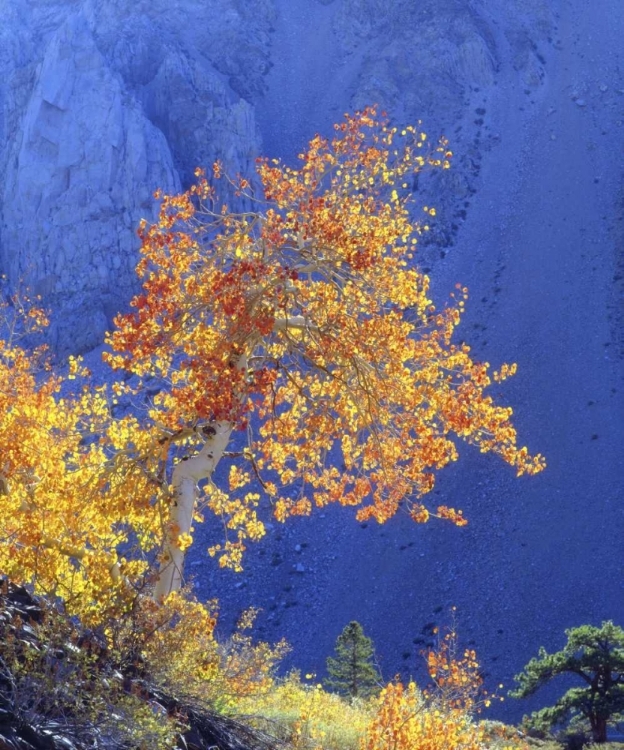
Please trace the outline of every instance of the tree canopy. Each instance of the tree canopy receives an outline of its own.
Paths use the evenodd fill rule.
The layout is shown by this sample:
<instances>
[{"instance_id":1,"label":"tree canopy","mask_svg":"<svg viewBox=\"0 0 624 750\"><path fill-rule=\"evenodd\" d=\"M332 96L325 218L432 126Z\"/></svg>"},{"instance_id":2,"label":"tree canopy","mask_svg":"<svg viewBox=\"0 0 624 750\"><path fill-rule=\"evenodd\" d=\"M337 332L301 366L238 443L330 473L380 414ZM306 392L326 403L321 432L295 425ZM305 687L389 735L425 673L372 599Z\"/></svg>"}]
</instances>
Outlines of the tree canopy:
<instances>
[{"instance_id":1,"label":"tree canopy","mask_svg":"<svg viewBox=\"0 0 624 750\"><path fill-rule=\"evenodd\" d=\"M547 707L533 713L527 722L536 728L548 729L582 716L589 724L593 740L599 743L607 742L608 724L620 719L619 715L624 711L624 630L610 621L602 623L601 627L586 625L566 630L567 642L562 650L549 654L542 646L537 657L533 658L516 678L518 686L510 695L521 698L530 696L558 675L570 675L578 677L583 686L570 688L552 707Z\"/></svg>"},{"instance_id":2,"label":"tree canopy","mask_svg":"<svg viewBox=\"0 0 624 750\"><path fill-rule=\"evenodd\" d=\"M137 592L154 583L157 602L182 586L185 553L193 540L193 527L207 512L219 518L226 537L210 549L221 565L240 570L246 544L266 533L259 507L266 497L278 522L335 503L355 507L357 519L388 520L403 506L416 523L436 516L461 525L466 522L460 510L425 505L437 471L457 459L459 439L500 456L520 474L533 474L545 467L543 458L518 445L510 408L497 404L487 391L493 380L503 380L515 371L515 365L503 365L498 372L472 358L469 346L452 340L468 294L461 285L449 305L437 310L428 295L429 278L414 265L415 245L435 210L424 206L424 221L415 221L411 177L424 168L448 168L452 155L445 141L431 147L418 126L397 130L370 108L338 124L333 139L313 138L298 170L267 159L258 160L259 191L242 175L229 180L249 208L235 213L218 201L215 183L227 179L218 163L182 196L162 196L158 222L140 225L141 257L136 269L144 287L132 302L134 311L117 317L106 362L125 374L108 389L85 384L81 395L60 397L63 379L51 373L36 376L32 356L10 338L0 344L0 433L3 518L7 519L0 545L0 563L19 581L35 580L42 590L59 592L81 612L129 607ZM116 400L147 395L149 403L115 419L110 411ZM216 484L214 471L226 460L227 481ZM86 378L75 360L69 377Z\"/></svg>"},{"instance_id":3,"label":"tree canopy","mask_svg":"<svg viewBox=\"0 0 624 750\"><path fill-rule=\"evenodd\" d=\"M360 697L365 698L379 692L382 681L381 675L374 663L374 647L371 639L365 635L361 623L352 620L343 630L336 640L335 649L335 655L327 658L327 670L330 676L325 680L325 684L329 689L352 698Z\"/></svg>"}]
</instances>

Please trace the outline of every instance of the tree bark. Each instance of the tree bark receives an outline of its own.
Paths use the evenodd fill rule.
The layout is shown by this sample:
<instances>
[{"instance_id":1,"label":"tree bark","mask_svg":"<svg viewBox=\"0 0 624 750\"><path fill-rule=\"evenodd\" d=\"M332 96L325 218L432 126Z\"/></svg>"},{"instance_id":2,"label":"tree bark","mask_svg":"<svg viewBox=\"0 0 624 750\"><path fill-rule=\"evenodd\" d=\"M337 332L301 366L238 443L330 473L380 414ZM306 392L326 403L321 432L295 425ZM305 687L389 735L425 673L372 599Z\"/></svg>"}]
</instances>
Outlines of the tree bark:
<instances>
[{"instance_id":1,"label":"tree bark","mask_svg":"<svg viewBox=\"0 0 624 750\"><path fill-rule=\"evenodd\" d=\"M234 425L229 422L216 422L203 429L204 433L214 431L208 438L200 451L194 456L181 460L176 466L173 472L172 483L174 492L165 531L165 536L154 597L157 602L162 602L171 592L179 590L183 582L185 551L180 548L179 541L180 534L190 534L197 495L197 485L200 480L210 479L228 444Z\"/></svg>"},{"instance_id":2,"label":"tree bark","mask_svg":"<svg viewBox=\"0 0 624 750\"><path fill-rule=\"evenodd\" d=\"M592 732L592 740L596 743L607 743L607 719L603 717L595 716L589 720L590 721Z\"/></svg>"}]
</instances>

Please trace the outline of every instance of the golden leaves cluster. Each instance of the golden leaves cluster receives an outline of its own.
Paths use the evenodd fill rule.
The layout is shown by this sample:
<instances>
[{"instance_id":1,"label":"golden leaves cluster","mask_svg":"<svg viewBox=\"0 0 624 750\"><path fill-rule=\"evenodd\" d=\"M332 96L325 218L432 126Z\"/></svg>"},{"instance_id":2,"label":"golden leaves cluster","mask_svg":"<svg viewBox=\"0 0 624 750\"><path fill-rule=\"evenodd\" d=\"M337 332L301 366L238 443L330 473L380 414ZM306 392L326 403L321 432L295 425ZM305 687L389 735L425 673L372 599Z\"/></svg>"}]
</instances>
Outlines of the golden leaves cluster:
<instances>
[{"instance_id":1,"label":"golden leaves cluster","mask_svg":"<svg viewBox=\"0 0 624 750\"><path fill-rule=\"evenodd\" d=\"M332 139L313 138L297 169L261 159L257 167L264 195L254 196L249 180L239 175L230 182L255 209L236 213L219 204L213 182L228 178L217 163L210 180L199 170L196 185L180 196L161 195L159 221L139 227L142 246L137 271L144 285L131 314L118 316L106 358L112 367L136 375L135 394L149 385L147 408L113 419L110 406L134 392L121 378L110 390L92 385L80 361L72 358L65 380L42 368L42 356L19 347L11 317L5 315L7 334L0 343L0 506L6 521L0 549L0 567L19 580L36 580L41 591L61 595L86 618L124 607L151 574L145 553L157 550L166 534L173 466L205 445L205 429L218 422L234 428L226 482L205 481L196 519L206 510L221 520L226 538L211 548L222 565L240 569L247 541L261 538L265 531L261 518L262 497L268 498L279 521L334 503L355 507L359 519L386 521L403 505L417 523L439 516L461 526L467 522L459 510L427 507L424 499L434 486L436 472L457 459L460 440L499 455L521 474L541 471L545 462L518 445L509 407L498 405L486 389L516 372L511 364L490 375L489 365L473 359L468 345L455 343L455 330L461 319L468 290L459 287L451 304L436 310L429 296L429 279L413 262L417 239L427 226L415 222L410 184L422 168L448 168L452 155L445 140L431 146L419 126L397 130L371 108L343 120ZM24 305L21 317L30 328L46 324L45 314ZM191 533L180 529L175 542L184 550L192 543ZM436 211L426 206L427 221Z\"/></svg>"},{"instance_id":2,"label":"golden leaves cluster","mask_svg":"<svg viewBox=\"0 0 624 750\"><path fill-rule=\"evenodd\" d=\"M506 739L505 732L474 720L483 706L488 707L497 696L489 694L483 689L479 663L474 649L460 649L456 629L452 627L439 634L437 646L425 653L427 668L434 687L420 691L414 682L405 685L398 680L386 686L377 700L373 715L361 744L361 750L411 750L416 747L431 750L479 750L490 745L494 739ZM504 750L520 750L518 743L504 744Z\"/></svg>"},{"instance_id":3,"label":"golden leaves cluster","mask_svg":"<svg viewBox=\"0 0 624 750\"><path fill-rule=\"evenodd\" d=\"M485 728L474 723L469 713L459 710L448 710L428 704L422 694L413 682L407 685L397 682L386 686L379 697L377 710L361 745L361 750L411 750L415 748L426 748L426 750L450 750L456 749L467 750L481 750L485 745L486 733Z\"/></svg>"},{"instance_id":4,"label":"golden leaves cluster","mask_svg":"<svg viewBox=\"0 0 624 750\"><path fill-rule=\"evenodd\" d=\"M133 443L138 445L148 437L133 419L112 420L106 388L86 386L71 393L68 381L87 377L87 371L76 358L71 358L65 378L52 373L41 350L30 351L20 345L19 337L5 325L14 313L5 307L0 314L8 334L0 343L0 508L4 520L0 542L0 570L16 582L33 583L37 592L61 597L70 612L80 614L86 625L100 621L127 608L136 591L126 581L138 582L149 568L142 558L126 559L119 551L123 545L130 552L129 539L138 537L148 550L158 541L159 519L149 504L152 485L143 467L127 457ZM29 313L21 319L45 322L44 316Z\"/></svg>"},{"instance_id":5,"label":"golden leaves cluster","mask_svg":"<svg viewBox=\"0 0 624 750\"><path fill-rule=\"evenodd\" d=\"M452 303L437 310L428 295L430 279L413 263L414 246L426 226L414 221L410 186L415 175L424 168L449 168L452 155L445 140L431 146L418 126L397 130L372 108L345 118L332 139L314 137L296 170L276 160L259 159L258 172L264 195L254 196L248 180L238 177L230 182L258 209L237 214L218 204L212 182L199 170L198 183L182 196L163 196L158 223L141 226L142 258L138 267L144 290L133 302L135 313L119 317L109 341L115 351L107 358L112 365L163 384L149 415L172 447L200 445L189 433L200 422L226 421L244 436L247 446L230 471L230 485L205 500L233 534L218 551L224 564L239 568L246 538L261 536L256 517L255 483L270 498L278 521L333 502L356 507L358 519L388 520L403 503L417 523L436 515L463 526L462 513L449 508L428 509L421 499L433 489L436 472L458 458L458 438L502 457L521 474L537 474L545 465L542 457L518 446L510 408L498 405L486 391L491 382L514 374L513 364L490 376L488 364L474 360L467 345L454 343L454 333L461 319L468 290L460 286ZM227 179L220 164L214 165L212 179ZM436 210L426 206L428 220Z\"/></svg>"}]
</instances>

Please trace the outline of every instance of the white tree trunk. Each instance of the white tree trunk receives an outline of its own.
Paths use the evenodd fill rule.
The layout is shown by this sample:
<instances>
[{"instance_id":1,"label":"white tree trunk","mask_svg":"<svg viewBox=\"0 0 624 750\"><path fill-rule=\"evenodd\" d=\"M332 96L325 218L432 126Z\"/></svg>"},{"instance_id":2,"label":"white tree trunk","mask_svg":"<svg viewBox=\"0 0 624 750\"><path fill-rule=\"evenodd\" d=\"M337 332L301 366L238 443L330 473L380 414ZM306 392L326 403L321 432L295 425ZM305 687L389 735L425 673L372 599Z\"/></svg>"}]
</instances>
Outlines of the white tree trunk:
<instances>
[{"instance_id":1,"label":"white tree trunk","mask_svg":"<svg viewBox=\"0 0 624 750\"><path fill-rule=\"evenodd\" d=\"M172 480L174 494L169 512L159 572L153 598L158 602L162 602L171 592L179 590L183 582L183 578L185 551L181 550L178 541L180 534L190 534L197 495L197 485L200 480L210 479L229 442L233 427L231 422L216 422L208 426L208 430L213 429L215 433L208 437L203 447L195 456L181 460L174 468Z\"/></svg>"}]
</instances>

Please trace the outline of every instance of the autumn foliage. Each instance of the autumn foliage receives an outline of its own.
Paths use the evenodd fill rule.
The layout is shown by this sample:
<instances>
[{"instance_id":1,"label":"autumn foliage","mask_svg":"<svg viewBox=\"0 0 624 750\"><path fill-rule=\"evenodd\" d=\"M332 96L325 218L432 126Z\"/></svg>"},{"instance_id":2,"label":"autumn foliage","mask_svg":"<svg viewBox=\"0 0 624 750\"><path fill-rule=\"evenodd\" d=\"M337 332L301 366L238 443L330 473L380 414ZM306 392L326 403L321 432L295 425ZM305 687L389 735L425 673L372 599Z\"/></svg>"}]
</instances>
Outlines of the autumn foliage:
<instances>
[{"instance_id":1,"label":"autumn foliage","mask_svg":"<svg viewBox=\"0 0 624 750\"><path fill-rule=\"evenodd\" d=\"M74 398L61 398L60 393L66 379L46 370L44 350L28 351L21 344L20 337L45 323L45 316L33 306L16 320L14 310L5 308L6 336L0 343L0 505L2 509L3 531L0 546L0 570L15 581L34 583L38 591L62 597L71 610L80 612L86 623L101 619L103 611L115 606L124 589L120 586L120 568L135 581L145 568L143 563L118 557L117 548L127 542L131 529L142 530L146 520L138 492L135 503L127 504L121 491L123 473L116 475L112 466L121 466L121 459L116 457L111 465L105 446L94 437L110 424L109 404L102 390L87 390ZM80 366L72 359L68 378L74 378Z\"/></svg>"},{"instance_id":2,"label":"autumn foliage","mask_svg":"<svg viewBox=\"0 0 624 750\"><path fill-rule=\"evenodd\" d=\"M461 511L446 507L428 508L422 499L434 488L435 472L458 458L457 438L499 455L521 474L541 471L544 460L517 446L510 408L497 405L486 392L491 380L488 364L473 360L468 346L453 343L453 333L460 321L468 290L460 287L454 302L438 311L428 297L429 278L414 266L415 244L428 225L413 221L409 181L420 169L450 167L451 154L445 141L431 149L417 127L398 131L369 109L339 124L334 139L313 138L298 170L261 159L257 167L264 197L256 198L246 178L235 178L233 187L257 209L237 214L218 204L212 183L198 172L199 183L180 196L163 196L159 222L141 227L142 257L138 267L144 291L134 299L135 313L119 317L109 341L114 351L106 357L111 366L160 383L144 426L154 437L147 460L156 463L191 455L198 461L194 480L209 479L236 432L242 434L245 444L239 455L228 454L229 480L225 487L206 481L198 503L224 520L228 538L211 549L222 565L240 569L245 543L265 534L257 512L261 493L269 498L278 521L333 503L357 507L357 518L385 522L403 503L414 520L423 523L432 515L465 524ZM176 550L191 544L190 530L176 518L170 520L163 562L181 565ZM506 365L494 377L503 379L515 369ZM212 180L223 179L220 164L214 164ZM173 490L180 502L182 476ZM199 467L202 451L211 461Z\"/></svg>"},{"instance_id":3,"label":"autumn foliage","mask_svg":"<svg viewBox=\"0 0 624 750\"><path fill-rule=\"evenodd\" d=\"M314 682L314 675L306 675L304 680L294 672L262 696L240 702L236 710L250 715L261 727L270 726L294 750L483 750L529 750L516 731L501 724L479 721L479 711L497 697L485 692L476 655L473 649L461 649L456 631L452 626L440 634L436 646L424 654L431 685L424 689L412 681L406 684L397 679L384 686L378 696L365 700L361 698L342 698Z\"/></svg>"},{"instance_id":4,"label":"autumn foliage","mask_svg":"<svg viewBox=\"0 0 624 750\"><path fill-rule=\"evenodd\" d=\"M520 742L506 742L504 733L476 721L477 715L495 699L503 700L484 691L479 662L474 649L461 649L455 628L451 627L439 634L437 646L424 654L431 683L430 687L420 690L413 681L406 685L399 681L387 685L379 696L373 716L361 745L361 750L481 750L501 740L503 748L519 750Z\"/></svg>"},{"instance_id":5,"label":"autumn foliage","mask_svg":"<svg viewBox=\"0 0 624 750\"><path fill-rule=\"evenodd\" d=\"M178 662L162 666L162 681L175 683L192 668L212 682L222 680L224 694L266 689L277 653L241 640L225 661L214 639L214 610L177 593L184 586L184 557L193 540L194 523L215 517L225 536L208 550L221 565L241 570L246 543L262 538L267 510L280 522L334 503L354 507L357 520L388 521L402 506L418 524L434 517L465 525L461 510L425 503L438 471L457 459L461 440L500 457L522 475L540 472L545 460L518 445L510 408L495 403L487 387L515 373L515 365L503 365L497 373L473 358L468 345L455 343L454 334L462 316L468 291L459 285L447 307L436 309L429 296L429 278L415 264L416 245L436 210L416 205L409 186L419 170L449 168L452 155L445 140L432 147L418 126L397 130L371 108L343 120L332 139L313 138L297 169L261 158L256 179L224 176L220 163L181 196L162 195L158 222L140 224L141 254L137 269L143 290L132 300L133 312L117 316L105 360L120 376L110 387L92 385L80 361L71 359L66 377L50 372L42 352L32 352L19 341L14 319L39 327L46 319L34 306L16 317L6 310L7 334L0 341L0 509L4 520L0 544L0 569L14 580L64 600L67 611L115 636L115 623L125 617L154 635L139 648L155 662L158 653L177 653ZM392 684L381 697L378 724L364 750L383 748L386 718L414 710L419 699L411 688ZM249 208L235 213L219 203L215 183L226 179ZM416 732L411 718L400 731Z\"/></svg>"},{"instance_id":6,"label":"autumn foliage","mask_svg":"<svg viewBox=\"0 0 624 750\"><path fill-rule=\"evenodd\" d=\"M437 471L458 458L458 438L499 455L520 474L541 471L544 460L517 446L510 408L498 405L486 392L491 380L488 364L472 360L469 347L452 342L468 292L460 288L454 302L439 311L428 298L429 278L414 265L415 244L427 225L414 221L409 178L423 168L447 168L452 155L445 142L430 148L423 133L411 126L399 132L369 109L338 124L334 139L313 138L298 170L261 159L257 167L264 195L256 197L246 179L237 178L233 185L256 209L237 214L216 203L215 190L204 176L182 196L163 196L158 223L141 225L142 250L137 269L144 289L133 301L134 313L118 316L106 358L112 367L135 375L133 388L122 378L109 389L91 386L74 359L68 377L85 384L62 398L59 392L68 385L56 374L38 371L37 358L10 336L0 343L0 422L2 510L6 522L0 550L0 565L18 581L34 580L41 591L61 595L75 611L92 618L129 607L135 595L156 581L159 600L182 585L184 553L192 541L192 526L208 512L219 518L226 537L210 549L221 565L240 569L246 541L260 539L266 531L258 508L264 495L278 521L334 503L356 507L356 518L386 521L403 505L417 523L434 516L465 524L461 510L425 505ZM152 395L148 406L113 419L110 407L141 392L148 378ZM212 474L221 460L227 461L227 480L216 485ZM503 379L516 369L505 365L493 377ZM157 571L148 561L152 552L161 551ZM212 180L226 179L215 164ZM27 320L41 323L35 310Z\"/></svg>"}]
</instances>

